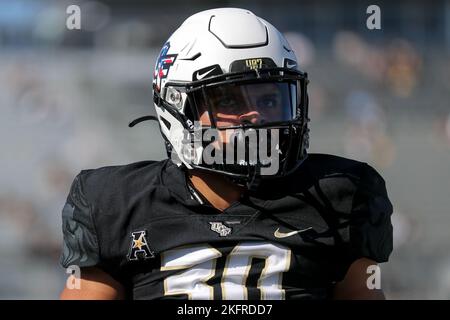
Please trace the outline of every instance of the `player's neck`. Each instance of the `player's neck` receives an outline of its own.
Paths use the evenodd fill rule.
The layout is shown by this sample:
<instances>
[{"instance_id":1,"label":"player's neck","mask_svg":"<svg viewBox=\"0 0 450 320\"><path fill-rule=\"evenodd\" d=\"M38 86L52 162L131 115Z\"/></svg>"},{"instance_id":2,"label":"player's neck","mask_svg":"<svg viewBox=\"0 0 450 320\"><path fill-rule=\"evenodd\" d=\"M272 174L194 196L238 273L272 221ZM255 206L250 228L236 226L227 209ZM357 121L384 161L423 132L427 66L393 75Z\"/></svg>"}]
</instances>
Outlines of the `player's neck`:
<instances>
[{"instance_id":1,"label":"player's neck","mask_svg":"<svg viewBox=\"0 0 450 320\"><path fill-rule=\"evenodd\" d=\"M189 178L195 188L212 206L221 211L223 211L231 205L235 201L239 200L245 189L233 183L229 180L219 174L211 173L195 170L193 170Z\"/></svg>"}]
</instances>

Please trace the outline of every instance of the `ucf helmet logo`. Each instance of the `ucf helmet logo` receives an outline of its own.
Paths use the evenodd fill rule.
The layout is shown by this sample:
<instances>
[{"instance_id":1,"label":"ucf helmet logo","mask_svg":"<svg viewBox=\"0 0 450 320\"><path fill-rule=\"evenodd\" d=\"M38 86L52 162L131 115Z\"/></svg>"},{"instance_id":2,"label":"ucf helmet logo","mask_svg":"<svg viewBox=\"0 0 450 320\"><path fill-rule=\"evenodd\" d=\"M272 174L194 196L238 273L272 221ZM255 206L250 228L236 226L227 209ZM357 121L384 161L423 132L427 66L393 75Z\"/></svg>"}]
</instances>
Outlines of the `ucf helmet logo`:
<instances>
[{"instance_id":1,"label":"ucf helmet logo","mask_svg":"<svg viewBox=\"0 0 450 320\"><path fill-rule=\"evenodd\" d=\"M128 259L129 261L133 261L142 259L144 260L150 258L154 258L154 252L149 248L146 237L146 231L135 231L137 232L132 232L132 241L130 251L128 255Z\"/></svg>"}]
</instances>

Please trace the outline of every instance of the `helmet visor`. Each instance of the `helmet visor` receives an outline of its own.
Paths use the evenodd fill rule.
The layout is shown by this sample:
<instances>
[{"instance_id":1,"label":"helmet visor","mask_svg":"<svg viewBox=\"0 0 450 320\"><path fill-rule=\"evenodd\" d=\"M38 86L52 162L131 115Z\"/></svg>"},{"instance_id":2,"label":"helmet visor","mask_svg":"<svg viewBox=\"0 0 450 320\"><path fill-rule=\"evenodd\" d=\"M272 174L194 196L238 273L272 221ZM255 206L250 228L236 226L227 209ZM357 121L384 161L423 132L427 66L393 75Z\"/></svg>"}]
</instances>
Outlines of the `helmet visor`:
<instances>
[{"instance_id":1,"label":"helmet visor","mask_svg":"<svg viewBox=\"0 0 450 320\"><path fill-rule=\"evenodd\" d=\"M218 128L224 128L249 125L270 125L268 124L292 120L295 116L296 105L299 98L297 95L297 87L294 81L273 81L271 82L243 83L230 83L213 86L208 86L201 90L197 91L195 99L199 120L203 126L214 126Z\"/></svg>"}]
</instances>

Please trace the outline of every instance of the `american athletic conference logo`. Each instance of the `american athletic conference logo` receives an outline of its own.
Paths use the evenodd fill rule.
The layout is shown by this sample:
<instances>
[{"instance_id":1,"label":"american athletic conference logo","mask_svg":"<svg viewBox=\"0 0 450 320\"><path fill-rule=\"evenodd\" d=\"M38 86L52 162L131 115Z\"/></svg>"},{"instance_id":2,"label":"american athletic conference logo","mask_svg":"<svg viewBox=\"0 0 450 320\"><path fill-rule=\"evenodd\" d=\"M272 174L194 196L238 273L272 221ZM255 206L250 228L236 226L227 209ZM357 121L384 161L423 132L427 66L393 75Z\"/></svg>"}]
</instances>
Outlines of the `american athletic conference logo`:
<instances>
[{"instance_id":1,"label":"american athletic conference logo","mask_svg":"<svg viewBox=\"0 0 450 320\"><path fill-rule=\"evenodd\" d=\"M141 231L132 232L131 236L132 240L130 249L129 253L127 257L129 261L134 261L142 259L154 258L155 256L154 251L150 249L149 245L148 245L146 236L147 234L145 230Z\"/></svg>"},{"instance_id":2,"label":"american athletic conference logo","mask_svg":"<svg viewBox=\"0 0 450 320\"><path fill-rule=\"evenodd\" d=\"M155 68L154 75L154 80L158 91L159 89L160 91L162 79L166 78L168 75L170 68L174 63L176 59L177 55L178 54L167 54L170 48L170 42L166 42L160 52Z\"/></svg>"}]
</instances>

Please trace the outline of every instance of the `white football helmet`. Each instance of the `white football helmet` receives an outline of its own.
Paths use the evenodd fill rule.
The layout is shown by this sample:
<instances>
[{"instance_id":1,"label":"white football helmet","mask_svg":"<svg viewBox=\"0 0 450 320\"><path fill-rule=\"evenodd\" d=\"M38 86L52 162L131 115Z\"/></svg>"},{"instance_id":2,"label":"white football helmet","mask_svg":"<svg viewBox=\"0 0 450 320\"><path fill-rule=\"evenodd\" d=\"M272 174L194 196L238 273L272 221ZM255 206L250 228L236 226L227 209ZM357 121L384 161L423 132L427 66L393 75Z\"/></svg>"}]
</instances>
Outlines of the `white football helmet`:
<instances>
[{"instance_id":1,"label":"white football helmet","mask_svg":"<svg viewBox=\"0 0 450 320\"><path fill-rule=\"evenodd\" d=\"M153 83L155 108L169 156L177 155L176 163L189 169L195 168L217 172L232 178L237 182L244 184L254 183L260 177L261 162L239 161L232 163L216 163L208 164L202 161L202 154L206 144L195 144L194 123L206 115L209 121L202 121L201 131L212 127L218 130L235 129L248 130L279 129L279 143L276 148L280 155L280 169L271 177L279 177L288 174L297 168L307 156L308 138L308 121L307 74L298 70L296 57L289 44L284 37L274 26L247 10L234 8L221 8L201 12L191 16L175 31L163 46L156 63ZM260 113L266 112L266 116L254 121L222 122L221 115L229 113L243 112L251 107ZM273 113L275 102L283 106Z\"/></svg>"}]
</instances>

